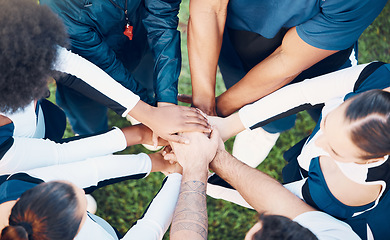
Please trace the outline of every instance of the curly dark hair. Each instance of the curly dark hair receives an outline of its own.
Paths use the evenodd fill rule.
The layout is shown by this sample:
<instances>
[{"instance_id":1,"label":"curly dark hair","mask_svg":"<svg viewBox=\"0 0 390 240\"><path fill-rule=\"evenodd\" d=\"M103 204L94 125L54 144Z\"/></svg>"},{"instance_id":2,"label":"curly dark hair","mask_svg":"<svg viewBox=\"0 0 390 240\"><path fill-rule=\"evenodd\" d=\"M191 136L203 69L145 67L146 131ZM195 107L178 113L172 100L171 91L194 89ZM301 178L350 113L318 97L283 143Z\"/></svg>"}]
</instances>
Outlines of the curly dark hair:
<instances>
[{"instance_id":1,"label":"curly dark hair","mask_svg":"<svg viewBox=\"0 0 390 240\"><path fill-rule=\"evenodd\" d=\"M42 98L47 92L47 84L50 76L53 72L51 67L56 58L56 45L65 46L67 39L66 31L61 21L48 7L44 6L38 5L37 0L0 0L0 112L13 112L28 105L32 100Z\"/></svg>"}]
</instances>

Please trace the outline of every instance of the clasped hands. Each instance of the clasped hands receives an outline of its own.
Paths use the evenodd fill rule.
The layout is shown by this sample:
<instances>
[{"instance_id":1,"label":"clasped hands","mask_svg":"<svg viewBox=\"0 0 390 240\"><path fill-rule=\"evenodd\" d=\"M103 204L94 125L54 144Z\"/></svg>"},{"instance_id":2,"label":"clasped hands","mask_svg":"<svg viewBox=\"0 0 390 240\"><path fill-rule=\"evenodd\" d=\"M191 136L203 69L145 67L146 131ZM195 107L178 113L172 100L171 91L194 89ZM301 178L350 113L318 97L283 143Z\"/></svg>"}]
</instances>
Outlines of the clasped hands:
<instances>
[{"instance_id":1,"label":"clasped hands","mask_svg":"<svg viewBox=\"0 0 390 240\"><path fill-rule=\"evenodd\" d=\"M184 144L173 142L169 142L170 145L164 148L162 155L163 155L165 160L170 162L172 164L179 164L184 170L199 171L208 170L210 162L213 160L219 150L225 150L224 144L221 138L217 129L213 128L212 132L210 134L206 134L197 132L193 132L179 133L190 140L189 144Z\"/></svg>"}]
</instances>

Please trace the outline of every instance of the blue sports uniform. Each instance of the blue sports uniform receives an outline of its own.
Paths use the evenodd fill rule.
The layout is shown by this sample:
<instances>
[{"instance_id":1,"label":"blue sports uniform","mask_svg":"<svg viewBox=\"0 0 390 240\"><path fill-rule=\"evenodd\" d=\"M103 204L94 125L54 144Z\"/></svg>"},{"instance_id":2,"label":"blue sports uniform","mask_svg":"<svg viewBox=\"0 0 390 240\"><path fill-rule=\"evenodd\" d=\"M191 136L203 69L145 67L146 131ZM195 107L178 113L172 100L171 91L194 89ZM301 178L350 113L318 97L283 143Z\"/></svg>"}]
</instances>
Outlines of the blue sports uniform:
<instances>
[{"instance_id":1,"label":"blue sports uniform","mask_svg":"<svg viewBox=\"0 0 390 240\"><path fill-rule=\"evenodd\" d=\"M75 53L85 58L102 69L122 85L141 97L142 100L150 104L157 102L177 103L177 87L181 66L180 34L177 29L180 0L171 1L161 0L66 0L62 1L52 0L41 0L40 3L49 6L63 21L70 37L70 49ZM87 134L106 129L107 125L106 107L99 104L60 84L57 90L57 102L65 111L75 132L82 134ZM127 22L133 27L133 36L132 40L123 34ZM65 78L72 78L70 75Z\"/></svg>"},{"instance_id":2,"label":"blue sports uniform","mask_svg":"<svg viewBox=\"0 0 390 240\"><path fill-rule=\"evenodd\" d=\"M233 29L251 31L259 34L267 38L273 38L279 32L281 28L290 28L296 26L299 37L312 46L323 49L330 50L341 50L351 47L361 34L379 14L386 4L387 0L381 0L373 2L369 0L353 0L349 1L335 0L299 0L295 1L281 0L260 1L242 0L230 0L228 8L227 26Z\"/></svg>"},{"instance_id":3,"label":"blue sports uniform","mask_svg":"<svg viewBox=\"0 0 390 240\"><path fill-rule=\"evenodd\" d=\"M386 4L387 0L381 0L373 2L368 0L355 0L351 1L333 0L300 0L296 1L280 0L263 1L239 0L229 0L226 24L219 62L219 66L227 89L239 81L249 70L271 54L276 48L280 46L285 33L290 27L296 27L299 37L311 46L327 50L340 50L340 51L314 65L297 76L293 83L351 66L349 59L352 47L355 51L355 58L357 59L357 49L354 45L361 34L378 15ZM270 133L283 131L293 126L295 117L284 118L263 127Z\"/></svg>"}]
</instances>

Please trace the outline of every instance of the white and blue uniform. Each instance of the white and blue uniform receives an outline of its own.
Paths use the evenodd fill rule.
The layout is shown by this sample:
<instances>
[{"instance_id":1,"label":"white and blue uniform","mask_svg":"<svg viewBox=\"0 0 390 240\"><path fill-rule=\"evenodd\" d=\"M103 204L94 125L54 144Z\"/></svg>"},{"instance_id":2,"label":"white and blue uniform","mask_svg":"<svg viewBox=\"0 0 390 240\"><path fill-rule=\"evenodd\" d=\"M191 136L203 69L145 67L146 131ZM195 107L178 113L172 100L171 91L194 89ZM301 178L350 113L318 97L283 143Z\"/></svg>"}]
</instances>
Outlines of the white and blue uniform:
<instances>
[{"instance_id":1,"label":"white and blue uniform","mask_svg":"<svg viewBox=\"0 0 390 240\"><path fill-rule=\"evenodd\" d=\"M322 155L328 155L325 151L315 145L314 141L321 133L319 122L311 135L304 143L296 159L301 169L299 175L302 180L291 183L285 186L316 209L323 211L349 224L356 233L363 239L387 239L390 233L390 224L387 220L390 209L390 195L387 187L390 182L390 164L388 160L379 161L375 163L360 165L352 163L336 163L345 176L357 183L370 185L379 183L382 187L380 194L374 202L361 206L353 207L345 205L336 199L328 188L317 158ZM243 107L239 112L239 116L244 126L249 129L260 127L273 119L296 113L312 106L323 104L322 117L324 117L347 99L360 93L373 89L382 89L390 87L390 65L378 62L360 65L287 86L275 92L252 104Z\"/></svg>"},{"instance_id":2,"label":"white and blue uniform","mask_svg":"<svg viewBox=\"0 0 390 240\"><path fill-rule=\"evenodd\" d=\"M46 127L44 114L38 100L37 107L33 101L25 108L12 113L0 113L1 114L11 119L12 123L0 127L0 174L10 174L14 172L52 165L73 162L83 160L87 158L105 155L125 149L126 145L126 141L123 134L119 129L111 130L106 133L83 139L61 144L57 144L52 141L43 139L45 137ZM77 55L72 53L64 48L58 47L58 56L56 61L53 66L55 70L72 74L83 80L67 83L71 86L83 86L77 88L82 90L84 94L89 95L105 103L122 116L126 116L131 109L138 103L139 97L130 91L124 88L107 74L96 66Z\"/></svg>"},{"instance_id":3,"label":"white and blue uniform","mask_svg":"<svg viewBox=\"0 0 390 240\"><path fill-rule=\"evenodd\" d=\"M23 192L41 183L56 180L64 180L72 182L89 193L95 189L103 186L128 179L134 179L146 176L149 173L151 166L149 157L146 154L132 155L131 159L122 157L116 158L112 155L79 162L66 164L58 166L52 166L0 176L0 204L9 201L15 200L19 198ZM163 183L162 187L148 207L142 218L138 220L134 226L130 229L122 239L134 239L157 240L161 239L170 225L180 189L181 179L181 174L174 173L167 176ZM104 240L119 239L112 227L104 220L92 214L88 213L88 218L75 239L79 240L88 239Z\"/></svg>"}]
</instances>

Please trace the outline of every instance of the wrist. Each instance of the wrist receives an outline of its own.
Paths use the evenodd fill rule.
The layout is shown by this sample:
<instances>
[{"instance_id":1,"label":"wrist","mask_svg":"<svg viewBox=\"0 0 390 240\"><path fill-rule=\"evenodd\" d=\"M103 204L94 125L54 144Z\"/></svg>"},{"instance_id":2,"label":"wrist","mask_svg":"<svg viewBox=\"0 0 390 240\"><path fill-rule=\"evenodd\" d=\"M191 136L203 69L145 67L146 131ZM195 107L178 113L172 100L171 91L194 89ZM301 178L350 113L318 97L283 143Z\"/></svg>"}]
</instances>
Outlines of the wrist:
<instances>
[{"instance_id":1,"label":"wrist","mask_svg":"<svg viewBox=\"0 0 390 240\"><path fill-rule=\"evenodd\" d=\"M234 113L225 118L224 119L225 123L224 127L227 129L228 133L229 134L225 137L227 138L226 140L232 137L245 130L246 129L242 122L238 113Z\"/></svg>"},{"instance_id":2,"label":"wrist","mask_svg":"<svg viewBox=\"0 0 390 240\"><path fill-rule=\"evenodd\" d=\"M153 130L153 129L151 126L153 125L153 121L155 117L156 111L157 108L150 105L142 101L139 101L135 106L129 113L129 115L130 115L140 122L147 126L148 127Z\"/></svg>"},{"instance_id":3,"label":"wrist","mask_svg":"<svg viewBox=\"0 0 390 240\"><path fill-rule=\"evenodd\" d=\"M143 124L139 124L135 126L137 126L138 134L140 137L140 143L138 144L152 144L152 140L151 142L153 132L145 125Z\"/></svg>"},{"instance_id":4,"label":"wrist","mask_svg":"<svg viewBox=\"0 0 390 240\"><path fill-rule=\"evenodd\" d=\"M230 102L225 101L224 94L221 94L216 100L216 104L215 102L216 107L216 111L218 116L223 117L224 117L228 116L234 112L229 107L232 103L233 102L228 103Z\"/></svg>"},{"instance_id":5,"label":"wrist","mask_svg":"<svg viewBox=\"0 0 390 240\"><path fill-rule=\"evenodd\" d=\"M158 102L157 105L157 107L170 106L176 105L176 104L168 102Z\"/></svg>"},{"instance_id":6,"label":"wrist","mask_svg":"<svg viewBox=\"0 0 390 240\"><path fill-rule=\"evenodd\" d=\"M207 179L208 174L209 170L207 165L203 165L205 166L191 166L183 167L183 176L186 176L186 178L191 178L191 179L203 181L205 179Z\"/></svg>"},{"instance_id":7,"label":"wrist","mask_svg":"<svg viewBox=\"0 0 390 240\"><path fill-rule=\"evenodd\" d=\"M121 130L126 140L126 143L127 147L134 145L141 144L144 138L142 130L141 131L139 125L136 125L123 128Z\"/></svg>"},{"instance_id":8,"label":"wrist","mask_svg":"<svg viewBox=\"0 0 390 240\"><path fill-rule=\"evenodd\" d=\"M198 108L203 112L208 115L215 116L216 114L216 113L215 106L216 108L215 102L215 98L214 96L210 97L203 96L201 97L195 97L195 95L193 96L192 105L197 108Z\"/></svg>"},{"instance_id":9,"label":"wrist","mask_svg":"<svg viewBox=\"0 0 390 240\"><path fill-rule=\"evenodd\" d=\"M224 160L225 158L226 160L226 154L230 154L229 153L225 151L227 150L218 149L214 158L210 163L209 165L210 169L214 171L214 172L218 171L223 164Z\"/></svg>"}]
</instances>

